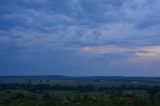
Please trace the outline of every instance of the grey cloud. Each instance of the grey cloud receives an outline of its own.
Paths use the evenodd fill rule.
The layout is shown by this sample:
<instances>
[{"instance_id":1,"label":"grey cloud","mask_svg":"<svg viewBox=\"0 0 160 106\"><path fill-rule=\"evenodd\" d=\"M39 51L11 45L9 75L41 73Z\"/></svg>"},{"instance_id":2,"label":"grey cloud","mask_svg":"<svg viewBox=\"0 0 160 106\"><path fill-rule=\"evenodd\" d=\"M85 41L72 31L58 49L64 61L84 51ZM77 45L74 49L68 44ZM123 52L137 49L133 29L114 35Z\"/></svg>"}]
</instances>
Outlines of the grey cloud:
<instances>
[{"instance_id":1,"label":"grey cloud","mask_svg":"<svg viewBox=\"0 0 160 106\"><path fill-rule=\"evenodd\" d=\"M159 42L153 38L157 38L160 33L158 29L160 25L159 24L159 18L160 14L159 13L160 9L159 6L160 2L157 0L149 1L151 0L139 0L141 1L135 0L132 1L128 0L119 1L113 0L114 1L99 0L101 1L96 0L92 1L88 0L68 0L71 2L61 1L42 0L40 1L23 0L21 1L8 2L2 1L4 5L8 5L8 7L2 7L6 10L5 15L3 12L2 14L0 23L2 23L0 26L2 28L1 31L6 33L1 33L1 40L8 39L13 42L16 38L16 45L38 45L45 46L52 45L48 47L51 47L55 45L57 46L55 42L59 41L63 41L64 45L68 42L79 42L79 45L81 45L80 42L93 42L91 43L98 42L104 43L115 42L130 43L131 46L135 44L140 41L144 42L139 44L153 43L153 41ZM148 38L146 41L146 36ZM153 40L148 40L150 38ZM7 28L7 30L3 29ZM9 40L5 40L8 42ZM25 44L27 40L27 44ZM21 42L20 44L17 42Z\"/></svg>"}]
</instances>

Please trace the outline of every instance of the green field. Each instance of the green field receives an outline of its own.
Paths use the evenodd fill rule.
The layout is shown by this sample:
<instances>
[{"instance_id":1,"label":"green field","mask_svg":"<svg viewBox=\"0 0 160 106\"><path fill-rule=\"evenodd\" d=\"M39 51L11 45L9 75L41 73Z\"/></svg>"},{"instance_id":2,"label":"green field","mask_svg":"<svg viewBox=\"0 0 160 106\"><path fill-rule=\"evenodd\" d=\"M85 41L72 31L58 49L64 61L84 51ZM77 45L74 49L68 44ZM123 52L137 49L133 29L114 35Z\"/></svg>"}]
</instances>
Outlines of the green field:
<instances>
[{"instance_id":1,"label":"green field","mask_svg":"<svg viewBox=\"0 0 160 106\"><path fill-rule=\"evenodd\" d=\"M84 80L70 79L64 80L47 79L49 80L40 79L32 80L34 79L27 80L29 79L7 79L1 78L0 81L0 106L160 106L160 86L159 81L157 84L157 80L152 82L148 81L148 83L146 83L147 81L142 80L136 82L131 80L131 82L129 81L122 80L116 81L112 79L113 80L104 80L100 79L94 80Z\"/></svg>"}]
</instances>

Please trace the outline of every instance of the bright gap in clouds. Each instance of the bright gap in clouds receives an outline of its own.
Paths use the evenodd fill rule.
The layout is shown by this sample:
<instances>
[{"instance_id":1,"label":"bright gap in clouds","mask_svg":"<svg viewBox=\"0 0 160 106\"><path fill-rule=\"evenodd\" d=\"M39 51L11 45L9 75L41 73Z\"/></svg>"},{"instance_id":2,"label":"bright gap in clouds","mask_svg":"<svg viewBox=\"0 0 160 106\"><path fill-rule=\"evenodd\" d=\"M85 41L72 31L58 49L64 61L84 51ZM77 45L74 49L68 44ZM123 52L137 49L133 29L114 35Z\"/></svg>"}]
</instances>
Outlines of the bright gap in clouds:
<instances>
[{"instance_id":1,"label":"bright gap in clouds","mask_svg":"<svg viewBox=\"0 0 160 106\"><path fill-rule=\"evenodd\" d=\"M80 49L81 52L87 55L105 55L109 54L122 55L120 54L124 55L126 54L130 55L129 60L131 61L137 59L137 62L138 64L140 60L141 62L141 59L147 60L149 61L160 60L160 47L159 45L157 46L158 45L154 46L150 46L134 47L130 47L130 48L118 46L112 45L107 45L105 46L90 46L84 47ZM145 62L147 61L142 61Z\"/></svg>"}]
</instances>

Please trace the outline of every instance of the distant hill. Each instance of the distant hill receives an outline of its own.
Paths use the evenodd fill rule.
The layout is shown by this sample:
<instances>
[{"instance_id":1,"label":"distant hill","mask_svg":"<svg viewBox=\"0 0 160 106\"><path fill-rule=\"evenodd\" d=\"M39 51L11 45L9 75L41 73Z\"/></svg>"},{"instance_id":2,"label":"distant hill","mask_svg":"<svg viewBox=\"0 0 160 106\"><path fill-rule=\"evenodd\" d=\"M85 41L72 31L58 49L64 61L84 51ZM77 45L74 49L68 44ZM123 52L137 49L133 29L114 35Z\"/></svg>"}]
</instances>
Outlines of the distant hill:
<instances>
[{"instance_id":1,"label":"distant hill","mask_svg":"<svg viewBox=\"0 0 160 106\"><path fill-rule=\"evenodd\" d=\"M49 75L47 76L0 76L0 80L74 80L89 81L114 81L118 82L116 81L121 82L145 82L150 83L148 82L153 83L153 82L156 83L160 83L160 77L131 77L115 76L87 76L89 77L77 76L78 77L69 76L53 75Z\"/></svg>"}]
</instances>

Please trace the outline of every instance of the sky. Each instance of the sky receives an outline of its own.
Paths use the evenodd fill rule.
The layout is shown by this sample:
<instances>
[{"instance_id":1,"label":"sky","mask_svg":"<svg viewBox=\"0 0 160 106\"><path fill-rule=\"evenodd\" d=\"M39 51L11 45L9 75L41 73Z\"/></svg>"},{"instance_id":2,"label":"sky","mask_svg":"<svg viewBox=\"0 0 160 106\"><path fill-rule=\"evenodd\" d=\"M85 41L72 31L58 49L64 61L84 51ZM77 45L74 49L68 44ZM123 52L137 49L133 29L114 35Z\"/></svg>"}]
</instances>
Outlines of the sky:
<instances>
[{"instance_id":1,"label":"sky","mask_svg":"<svg viewBox=\"0 0 160 106\"><path fill-rule=\"evenodd\" d=\"M7 75L57 75L80 76L156 76L160 77L160 0L0 0L0 76Z\"/></svg>"}]
</instances>

